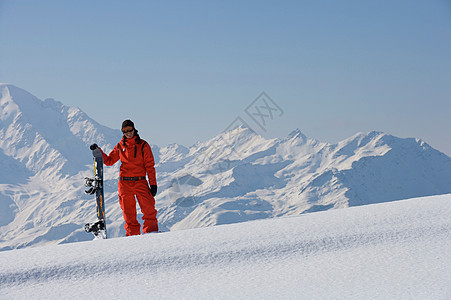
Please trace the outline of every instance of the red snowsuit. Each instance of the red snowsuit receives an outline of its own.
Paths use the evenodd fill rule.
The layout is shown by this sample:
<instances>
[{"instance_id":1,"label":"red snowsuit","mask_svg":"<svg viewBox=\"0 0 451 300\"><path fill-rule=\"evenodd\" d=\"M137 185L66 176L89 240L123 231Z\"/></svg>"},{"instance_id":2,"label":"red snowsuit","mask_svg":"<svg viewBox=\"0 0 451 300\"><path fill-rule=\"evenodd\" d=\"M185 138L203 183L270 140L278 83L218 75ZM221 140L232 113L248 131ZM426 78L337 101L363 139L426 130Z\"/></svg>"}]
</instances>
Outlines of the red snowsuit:
<instances>
[{"instance_id":1,"label":"red snowsuit","mask_svg":"<svg viewBox=\"0 0 451 300\"><path fill-rule=\"evenodd\" d=\"M150 185L156 185L156 179L153 154L148 143L136 135L131 138L126 140L125 135L121 140L107 156L102 150L105 165L110 166L114 164L120 159L121 163L119 175L120 176L118 185L119 197L119 201L125 222L126 236L136 235L140 235L140 224L137 220L137 213L135 195L137 199L143 215L142 219L144 220L143 229L144 233L158 231L157 214L155 207L155 200L150 191L149 185L146 179L147 174Z\"/></svg>"}]
</instances>

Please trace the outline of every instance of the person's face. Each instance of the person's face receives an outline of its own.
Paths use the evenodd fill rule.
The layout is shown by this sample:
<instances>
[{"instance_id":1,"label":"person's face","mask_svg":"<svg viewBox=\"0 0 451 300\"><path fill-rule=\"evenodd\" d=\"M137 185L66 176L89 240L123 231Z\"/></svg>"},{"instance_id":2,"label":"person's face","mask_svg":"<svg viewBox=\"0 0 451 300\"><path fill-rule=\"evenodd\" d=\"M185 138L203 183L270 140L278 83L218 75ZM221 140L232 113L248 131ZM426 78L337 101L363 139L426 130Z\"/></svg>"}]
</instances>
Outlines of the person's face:
<instances>
[{"instance_id":1,"label":"person's face","mask_svg":"<svg viewBox=\"0 0 451 300\"><path fill-rule=\"evenodd\" d=\"M134 128L130 126L129 126L122 128L122 131L124 134L126 138L132 138L134 135Z\"/></svg>"}]
</instances>

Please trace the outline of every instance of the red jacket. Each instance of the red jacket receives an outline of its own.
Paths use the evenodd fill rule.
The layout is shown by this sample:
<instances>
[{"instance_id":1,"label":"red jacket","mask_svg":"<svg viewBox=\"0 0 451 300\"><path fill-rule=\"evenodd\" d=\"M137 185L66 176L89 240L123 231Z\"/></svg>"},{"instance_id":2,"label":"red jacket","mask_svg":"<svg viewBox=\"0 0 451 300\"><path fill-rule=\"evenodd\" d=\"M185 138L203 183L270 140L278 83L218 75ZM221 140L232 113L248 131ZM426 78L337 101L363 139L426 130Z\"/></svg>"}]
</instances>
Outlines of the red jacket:
<instances>
[{"instance_id":1,"label":"red jacket","mask_svg":"<svg viewBox=\"0 0 451 300\"><path fill-rule=\"evenodd\" d=\"M111 152L107 155L102 151L104 163L105 165L110 166L116 163L120 158L121 162L119 177L145 177L147 173L150 186L157 184L156 180L155 165L153 154L151 149L148 143L137 136L134 137L129 139L122 138L121 142L117 144Z\"/></svg>"}]
</instances>

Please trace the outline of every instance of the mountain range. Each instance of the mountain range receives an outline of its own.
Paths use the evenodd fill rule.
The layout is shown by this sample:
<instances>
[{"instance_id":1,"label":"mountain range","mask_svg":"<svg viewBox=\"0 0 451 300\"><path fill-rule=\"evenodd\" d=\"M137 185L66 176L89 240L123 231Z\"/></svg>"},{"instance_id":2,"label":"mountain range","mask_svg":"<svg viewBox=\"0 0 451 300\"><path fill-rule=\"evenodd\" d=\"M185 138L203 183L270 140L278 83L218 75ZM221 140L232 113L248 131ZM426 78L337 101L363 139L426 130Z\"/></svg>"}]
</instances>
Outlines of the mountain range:
<instances>
[{"instance_id":1,"label":"mountain range","mask_svg":"<svg viewBox=\"0 0 451 300\"><path fill-rule=\"evenodd\" d=\"M155 157L159 193L156 197L159 223L162 230L169 231L293 215L418 197L451 193L451 158L429 146L425 141L413 138L400 138L381 132L358 133L349 138L334 144L326 143L307 137L298 129L283 138L266 139L245 127L236 127L207 141L199 142L189 147L173 144L163 147L151 145ZM53 99L41 100L24 90L9 84L0 84L0 251L39 245L73 242L93 239L82 228L84 224L95 219L95 204L92 196L84 194L83 177L92 176L92 158L89 145L96 142L107 153L121 138L121 132L101 125L78 108L69 107ZM117 185L119 164L105 168L105 195L108 230L110 237L124 236L122 213L118 203Z\"/></svg>"}]
</instances>

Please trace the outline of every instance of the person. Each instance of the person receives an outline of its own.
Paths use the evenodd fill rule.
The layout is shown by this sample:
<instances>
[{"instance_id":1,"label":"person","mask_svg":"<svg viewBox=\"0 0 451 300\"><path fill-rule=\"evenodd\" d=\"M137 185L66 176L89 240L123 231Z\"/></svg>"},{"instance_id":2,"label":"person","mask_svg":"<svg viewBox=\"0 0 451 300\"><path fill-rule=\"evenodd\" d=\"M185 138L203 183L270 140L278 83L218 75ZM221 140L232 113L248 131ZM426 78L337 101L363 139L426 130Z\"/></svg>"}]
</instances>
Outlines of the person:
<instances>
[{"instance_id":1,"label":"person","mask_svg":"<svg viewBox=\"0 0 451 300\"><path fill-rule=\"evenodd\" d=\"M157 192L157 187L154 157L149 144L138 135L138 131L131 120L125 120L122 124L122 128L123 136L121 140L107 156L100 148L102 152L104 164L108 166L113 166L119 159L121 162L118 185L119 201L125 222L124 228L127 236L137 235L141 234L141 227L139 222L137 221L136 198L143 214L143 233L158 232L157 210L155 208L155 196ZM99 147L96 144L92 144L91 150ZM145 179L147 174L148 181Z\"/></svg>"}]
</instances>

